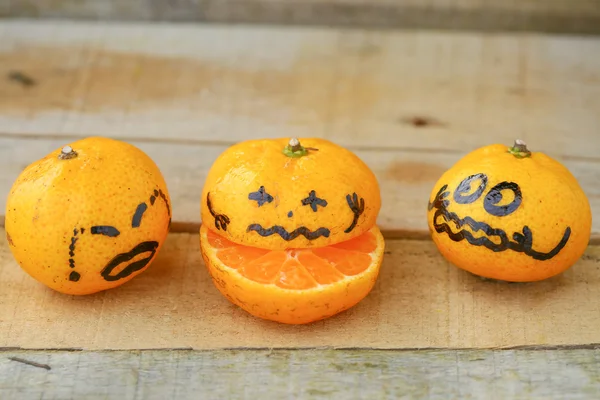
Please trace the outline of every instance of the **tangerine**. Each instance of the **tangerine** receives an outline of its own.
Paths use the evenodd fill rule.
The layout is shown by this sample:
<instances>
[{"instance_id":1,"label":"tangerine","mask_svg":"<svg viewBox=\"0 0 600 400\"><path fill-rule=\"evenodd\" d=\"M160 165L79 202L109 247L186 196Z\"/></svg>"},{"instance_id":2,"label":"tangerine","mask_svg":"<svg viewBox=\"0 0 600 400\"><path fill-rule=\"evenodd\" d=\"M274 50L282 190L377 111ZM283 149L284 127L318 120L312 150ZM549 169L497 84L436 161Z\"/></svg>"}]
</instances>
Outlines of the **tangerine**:
<instances>
[{"instance_id":1,"label":"tangerine","mask_svg":"<svg viewBox=\"0 0 600 400\"><path fill-rule=\"evenodd\" d=\"M200 237L203 258L217 288L232 302L257 317L292 324L308 323L332 316L357 304L371 291L378 275L383 256L384 240L375 223L381 204L378 182L369 167L349 150L323 139L302 139L302 144L296 139L266 139L241 142L223 152L211 167L204 186L201 207L202 222Z\"/></svg>"},{"instance_id":2,"label":"tangerine","mask_svg":"<svg viewBox=\"0 0 600 400\"><path fill-rule=\"evenodd\" d=\"M592 215L589 201L576 179L567 168L542 152L530 152L524 142L517 140L513 147L495 144L480 148L466 155L442 175L433 188L428 207L428 223L432 238L441 254L455 266L485 278L514 282L538 281L552 277L570 268L583 254L587 247L591 234Z\"/></svg>"},{"instance_id":3,"label":"tangerine","mask_svg":"<svg viewBox=\"0 0 600 400\"><path fill-rule=\"evenodd\" d=\"M170 199L166 184L158 167L145 153L131 144L103 137L90 137L75 142L56 150L25 168L14 182L7 200L5 225L8 244L19 265L33 278L59 292L76 295L90 294L119 286L143 272L155 258L167 236L171 219Z\"/></svg>"}]
</instances>

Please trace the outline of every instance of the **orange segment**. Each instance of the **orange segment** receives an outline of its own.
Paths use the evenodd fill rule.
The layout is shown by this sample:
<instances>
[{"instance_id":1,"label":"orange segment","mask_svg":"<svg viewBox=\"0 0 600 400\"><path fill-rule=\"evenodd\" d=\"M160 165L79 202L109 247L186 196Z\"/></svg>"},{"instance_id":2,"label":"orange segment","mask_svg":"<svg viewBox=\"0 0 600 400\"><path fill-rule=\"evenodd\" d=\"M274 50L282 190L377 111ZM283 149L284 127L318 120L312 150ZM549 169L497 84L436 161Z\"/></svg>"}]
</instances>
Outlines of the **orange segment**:
<instances>
[{"instance_id":1,"label":"orange segment","mask_svg":"<svg viewBox=\"0 0 600 400\"><path fill-rule=\"evenodd\" d=\"M292 258L285 261L279 272L278 276L274 283L278 286L282 288L300 290L313 288L317 286L317 282L313 279L306 269L296 258Z\"/></svg>"},{"instance_id":2,"label":"orange segment","mask_svg":"<svg viewBox=\"0 0 600 400\"><path fill-rule=\"evenodd\" d=\"M306 269L319 284L327 284L339 281L345 276L341 273L328 262L317 256L312 251L305 251L298 254L298 262L306 268Z\"/></svg>"},{"instance_id":3,"label":"orange segment","mask_svg":"<svg viewBox=\"0 0 600 400\"><path fill-rule=\"evenodd\" d=\"M212 247L217 249L228 248L236 246L236 244L218 235L211 230L208 230L207 234L207 238L209 243Z\"/></svg>"},{"instance_id":4,"label":"orange segment","mask_svg":"<svg viewBox=\"0 0 600 400\"><path fill-rule=\"evenodd\" d=\"M379 229L375 226L362 235L343 244L311 249L266 250L236 244L225 239L221 239L203 224L200 231L200 240L203 258L217 288L230 301L255 316L266 319L289 324L303 324L327 318L356 305L371 291L378 275L384 252L384 241Z\"/></svg>"},{"instance_id":5,"label":"orange segment","mask_svg":"<svg viewBox=\"0 0 600 400\"><path fill-rule=\"evenodd\" d=\"M340 281L346 276L354 276L366 270L373 262L370 253L377 249L377 237L369 231L358 237L343 243L316 249L290 249L283 251L262 249L236 244L209 230L207 234L208 244L213 247L219 260L228 267L238 270L245 277L255 282L262 283L271 283L286 289L302 290L315 287L319 284L325 285Z\"/></svg>"},{"instance_id":6,"label":"orange segment","mask_svg":"<svg viewBox=\"0 0 600 400\"><path fill-rule=\"evenodd\" d=\"M238 269L239 267L256 259L262 256L269 252L260 249L252 248L247 248L228 247L219 249L218 254L219 259L225 264L232 268Z\"/></svg>"},{"instance_id":7,"label":"orange segment","mask_svg":"<svg viewBox=\"0 0 600 400\"><path fill-rule=\"evenodd\" d=\"M329 247L314 249L314 253L327 261L343 274L347 276L352 276L361 273L371 264L372 260L369 254L361 253L357 251L343 250L333 246Z\"/></svg>"},{"instance_id":8,"label":"orange segment","mask_svg":"<svg viewBox=\"0 0 600 400\"><path fill-rule=\"evenodd\" d=\"M284 251L268 251L265 255L253 260L242 266L239 270L242 275L247 278L259 283L271 283L275 278L277 274L288 257ZM239 245L236 249L239 250L239 247L244 247Z\"/></svg>"}]
</instances>

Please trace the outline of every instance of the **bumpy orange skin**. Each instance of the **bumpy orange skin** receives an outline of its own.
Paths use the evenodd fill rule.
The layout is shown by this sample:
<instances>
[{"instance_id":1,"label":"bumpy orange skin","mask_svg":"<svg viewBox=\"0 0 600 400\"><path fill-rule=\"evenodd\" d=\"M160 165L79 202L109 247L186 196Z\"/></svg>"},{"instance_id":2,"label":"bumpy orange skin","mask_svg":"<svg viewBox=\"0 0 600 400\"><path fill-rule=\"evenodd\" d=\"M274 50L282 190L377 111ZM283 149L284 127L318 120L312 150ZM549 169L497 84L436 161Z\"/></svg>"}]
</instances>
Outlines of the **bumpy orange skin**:
<instances>
[{"instance_id":1,"label":"bumpy orange skin","mask_svg":"<svg viewBox=\"0 0 600 400\"><path fill-rule=\"evenodd\" d=\"M239 244L275 250L290 248L322 247L348 240L360 235L374 226L381 206L380 191L376 177L368 167L352 152L327 140L306 138L300 140L302 146L319 149L309 151L308 155L298 158L287 157L282 151L290 139L247 140L232 146L219 156L209 171L202 193L201 206L201 220L229 240ZM284 240L278 233L264 237L248 229L252 224L260 224L264 229L279 225L290 232L303 226L312 232L326 228L330 235L309 239L301 235L292 240ZM326 207L315 203L316 211L309 205L303 205L302 200L308 198L311 191L315 191L316 198L327 202ZM364 208L353 226L355 214L349 205L347 195L353 203L364 203ZM262 185L265 192L263 204L249 198L250 193L257 193ZM223 221L230 221L223 224L218 222L219 217Z\"/></svg>"},{"instance_id":2,"label":"bumpy orange skin","mask_svg":"<svg viewBox=\"0 0 600 400\"><path fill-rule=\"evenodd\" d=\"M60 149L31 164L22 172L14 183L7 199L6 218L6 234L11 251L21 267L31 276L48 287L65 294L81 295L94 293L119 286L146 270L158 253L167 235L170 224L170 200L165 181L157 166L145 153L130 144L106 138L92 137L68 144L78 153L74 159L59 159Z\"/></svg>"},{"instance_id":3,"label":"bumpy orange skin","mask_svg":"<svg viewBox=\"0 0 600 400\"><path fill-rule=\"evenodd\" d=\"M508 146L497 144L478 149L467 155L442 175L433 188L430 198L427 218L433 240L443 256L454 265L481 277L513 282L527 282L543 280L559 274L572 266L583 254L589 242L592 219L590 204L585 194L574 177L562 164L542 153L532 152L531 157L518 158L508 152ZM491 190L502 182L517 184L521 194L521 202L515 201L515 193L504 184L504 190ZM464 179L475 174L485 174L488 183L484 186L482 178L475 178L468 184L457 190ZM470 244L465 235L470 235L477 241L489 240L488 244L497 251L481 245ZM445 229L450 229L452 235L463 235L464 240L453 240ZM443 185L447 185L447 194L438 196ZM494 196L498 200L499 192L503 199L495 204ZM477 198L478 188L483 187L480 194ZM440 207L444 201L448 204L444 207ZM493 212L486 211L485 206Z\"/></svg>"},{"instance_id":4,"label":"bumpy orange skin","mask_svg":"<svg viewBox=\"0 0 600 400\"><path fill-rule=\"evenodd\" d=\"M306 324L327 318L342 312L354 306L366 297L372 289L377 279L383 257L384 247L384 240L377 226L371 228L377 239L377 248L371 255L373 262L368 269L356 276L348 277L338 282L314 288L302 290L284 289L273 284L264 284L255 282L246 278L236 270L225 265L219 260L214 251L208 244L207 234L208 228L203 224L200 231L200 240L203 258L206 265L218 290L230 301L256 317L286 324Z\"/></svg>"}]
</instances>

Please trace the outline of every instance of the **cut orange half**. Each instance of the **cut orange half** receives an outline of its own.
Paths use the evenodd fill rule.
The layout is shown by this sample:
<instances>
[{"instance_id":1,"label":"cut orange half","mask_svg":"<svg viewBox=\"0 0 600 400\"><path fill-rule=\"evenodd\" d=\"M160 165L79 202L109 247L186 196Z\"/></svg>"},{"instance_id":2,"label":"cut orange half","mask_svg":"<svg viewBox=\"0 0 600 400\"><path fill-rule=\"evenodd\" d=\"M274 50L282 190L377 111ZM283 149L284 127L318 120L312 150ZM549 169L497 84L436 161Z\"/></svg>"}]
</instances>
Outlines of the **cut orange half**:
<instances>
[{"instance_id":1,"label":"cut orange half","mask_svg":"<svg viewBox=\"0 0 600 400\"><path fill-rule=\"evenodd\" d=\"M325 247L308 249L268 250L236 244L220 236L202 224L200 231L200 241L203 258L216 286L221 293L233 303L255 316L265 319L291 324L305 324L335 315L357 304L371 291L378 276L384 252L384 239L379 229L375 226L361 235L348 241Z\"/></svg>"}]
</instances>

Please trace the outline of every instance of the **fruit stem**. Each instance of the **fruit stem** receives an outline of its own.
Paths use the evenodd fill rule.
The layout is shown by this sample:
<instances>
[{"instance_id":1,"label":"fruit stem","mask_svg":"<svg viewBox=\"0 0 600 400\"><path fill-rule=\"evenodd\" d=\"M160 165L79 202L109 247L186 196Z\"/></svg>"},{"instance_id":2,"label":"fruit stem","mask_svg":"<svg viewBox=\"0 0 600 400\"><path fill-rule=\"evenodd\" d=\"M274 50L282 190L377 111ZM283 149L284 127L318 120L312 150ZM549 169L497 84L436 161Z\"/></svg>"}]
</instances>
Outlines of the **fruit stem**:
<instances>
[{"instance_id":1,"label":"fruit stem","mask_svg":"<svg viewBox=\"0 0 600 400\"><path fill-rule=\"evenodd\" d=\"M71 148L73 147L67 146L66 146L62 148L61 152L58 157L58 158L62 160L66 160L71 159L77 157L78 153Z\"/></svg>"},{"instance_id":2,"label":"fruit stem","mask_svg":"<svg viewBox=\"0 0 600 400\"><path fill-rule=\"evenodd\" d=\"M531 152L529 151L525 142L519 139L516 139L512 148L511 146L508 150L508 152L518 158L526 158L531 156Z\"/></svg>"},{"instance_id":3,"label":"fruit stem","mask_svg":"<svg viewBox=\"0 0 600 400\"><path fill-rule=\"evenodd\" d=\"M302 146L297 138L291 138L288 144L284 149L283 152L286 156L291 157L298 158L304 156L308 154L307 148L305 148Z\"/></svg>"}]
</instances>

